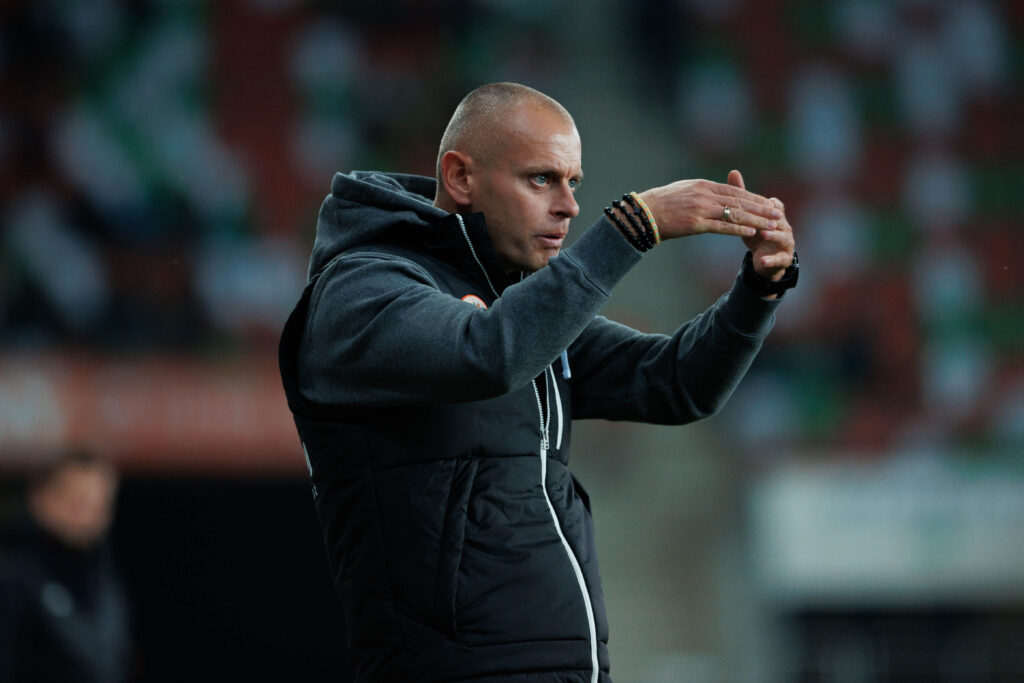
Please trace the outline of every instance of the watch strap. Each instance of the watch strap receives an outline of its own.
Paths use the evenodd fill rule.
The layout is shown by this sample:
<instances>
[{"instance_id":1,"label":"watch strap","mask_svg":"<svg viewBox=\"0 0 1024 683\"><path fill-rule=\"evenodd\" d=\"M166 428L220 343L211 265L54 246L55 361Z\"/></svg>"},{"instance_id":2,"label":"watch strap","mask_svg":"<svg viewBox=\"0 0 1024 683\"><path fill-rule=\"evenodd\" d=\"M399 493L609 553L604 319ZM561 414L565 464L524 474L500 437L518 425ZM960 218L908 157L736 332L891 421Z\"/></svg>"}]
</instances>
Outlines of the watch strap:
<instances>
[{"instance_id":1,"label":"watch strap","mask_svg":"<svg viewBox=\"0 0 1024 683\"><path fill-rule=\"evenodd\" d=\"M778 280L771 280L761 277L753 268L752 254L749 250L743 259L742 276L745 283L753 292L762 297L777 295L781 296L784 292L796 286L799 275L799 261L796 251L794 251L792 264L784 272L783 277Z\"/></svg>"}]
</instances>

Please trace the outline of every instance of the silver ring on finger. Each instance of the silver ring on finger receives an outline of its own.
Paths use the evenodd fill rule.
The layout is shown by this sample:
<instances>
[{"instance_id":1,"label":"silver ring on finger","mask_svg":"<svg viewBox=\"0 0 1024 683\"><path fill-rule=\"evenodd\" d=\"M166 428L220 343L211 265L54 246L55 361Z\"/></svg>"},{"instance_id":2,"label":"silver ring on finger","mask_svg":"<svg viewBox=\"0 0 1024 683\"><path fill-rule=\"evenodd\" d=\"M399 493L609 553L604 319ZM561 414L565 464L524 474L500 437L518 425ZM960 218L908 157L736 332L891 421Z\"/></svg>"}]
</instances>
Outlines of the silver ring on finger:
<instances>
[{"instance_id":1,"label":"silver ring on finger","mask_svg":"<svg viewBox=\"0 0 1024 683\"><path fill-rule=\"evenodd\" d=\"M728 222L732 222L731 216L732 214L732 207L728 206L725 206L722 213L722 220Z\"/></svg>"}]
</instances>

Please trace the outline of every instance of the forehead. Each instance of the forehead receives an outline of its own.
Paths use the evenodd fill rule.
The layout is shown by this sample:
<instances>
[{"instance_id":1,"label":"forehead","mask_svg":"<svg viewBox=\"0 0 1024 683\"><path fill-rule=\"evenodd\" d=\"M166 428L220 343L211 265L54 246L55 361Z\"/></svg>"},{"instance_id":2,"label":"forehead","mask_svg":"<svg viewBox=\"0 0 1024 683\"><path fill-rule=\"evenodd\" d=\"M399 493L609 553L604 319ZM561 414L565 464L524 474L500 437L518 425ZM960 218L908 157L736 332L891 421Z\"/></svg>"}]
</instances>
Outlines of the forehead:
<instances>
[{"instance_id":1,"label":"forehead","mask_svg":"<svg viewBox=\"0 0 1024 683\"><path fill-rule=\"evenodd\" d=\"M572 174L579 172L581 163L581 142L575 126L572 121L559 112L543 106L521 105L506 120L505 142L502 156L509 162L518 166L539 164Z\"/></svg>"},{"instance_id":2,"label":"forehead","mask_svg":"<svg viewBox=\"0 0 1024 683\"><path fill-rule=\"evenodd\" d=\"M51 488L59 488L64 489L73 488L77 489L84 488L104 488L112 487L116 482L116 475L110 470L104 467L87 465L71 465L63 468L58 472L50 483Z\"/></svg>"}]
</instances>

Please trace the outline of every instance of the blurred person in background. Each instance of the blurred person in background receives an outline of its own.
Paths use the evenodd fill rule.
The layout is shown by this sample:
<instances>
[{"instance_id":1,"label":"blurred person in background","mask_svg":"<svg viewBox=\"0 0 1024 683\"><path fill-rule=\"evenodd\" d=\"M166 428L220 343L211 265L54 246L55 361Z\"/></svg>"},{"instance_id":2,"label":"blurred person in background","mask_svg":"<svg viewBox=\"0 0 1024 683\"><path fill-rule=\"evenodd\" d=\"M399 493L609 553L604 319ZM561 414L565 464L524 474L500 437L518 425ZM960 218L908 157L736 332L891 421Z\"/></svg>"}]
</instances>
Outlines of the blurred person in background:
<instances>
[{"instance_id":1,"label":"blurred person in background","mask_svg":"<svg viewBox=\"0 0 1024 683\"><path fill-rule=\"evenodd\" d=\"M522 84L483 85L461 101L441 140L436 178L368 172L337 173L321 210L306 290L283 331L280 359L285 388L306 455L335 581L344 609L355 681L610 681L607 625L587 493L567 469L571 419L592 418L681 425L714 414L737 386L772 326L779 298L796 280L794 238L780 202L746 191L736 170L722 183L693 179L622 196L570 248L560 249L579 207L573 195L582 179L580 139L572 118L557 101ZM661 241L703 233L739 236L749 250L727 295L670 336L642 333L596 315L620 279ZM651 290L651 297L672 297L672 292Z\"/></svg>"},{"instance_id":2,"label":"blurred person in background","mask_svg":"<svg viewBox=\"0 0 1024 683\"><path fill-rule=\"evenodd\" d=\"M108 542L119 478L114 466L89 453L76 451L63 453L31 474L28 483L24 518L16 522L0 549L0 682L116 683L127 680L130 645L128 600Z\"/></svg>"}]
</instances>

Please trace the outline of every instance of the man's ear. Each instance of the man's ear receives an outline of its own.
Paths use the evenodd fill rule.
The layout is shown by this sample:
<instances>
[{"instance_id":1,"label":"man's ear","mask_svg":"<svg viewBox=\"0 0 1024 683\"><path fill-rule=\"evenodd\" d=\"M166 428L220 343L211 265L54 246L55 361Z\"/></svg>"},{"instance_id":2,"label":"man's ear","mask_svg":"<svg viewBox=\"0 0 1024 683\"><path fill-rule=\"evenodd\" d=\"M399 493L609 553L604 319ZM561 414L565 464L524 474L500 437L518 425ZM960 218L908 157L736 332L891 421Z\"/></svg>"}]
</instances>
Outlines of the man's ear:
<instances>
[{"instance_id":1,"label":"man's ear","mask_svg":"<svg viewBox=\"0 0 1024 683\"><path fill-rule=\"evenodd\" d=\"M441 176L445 191L458 206L468 206L472 204L472 160L462 152L451 150L444 153L441 160Z\"/></svg>"}]
</instances>

